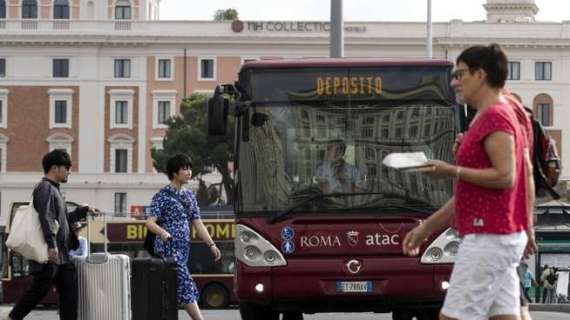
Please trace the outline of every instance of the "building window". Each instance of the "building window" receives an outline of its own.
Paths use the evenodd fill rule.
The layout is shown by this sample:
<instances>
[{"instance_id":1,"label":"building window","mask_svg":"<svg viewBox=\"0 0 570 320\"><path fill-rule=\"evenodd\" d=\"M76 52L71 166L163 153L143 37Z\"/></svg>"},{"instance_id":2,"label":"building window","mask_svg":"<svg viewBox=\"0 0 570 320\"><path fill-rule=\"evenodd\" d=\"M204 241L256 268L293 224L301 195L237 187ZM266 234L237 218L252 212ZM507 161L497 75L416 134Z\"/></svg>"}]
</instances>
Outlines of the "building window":
<instances>
[{"instance_id":1,"label":"building window","mask_svg":"<svg viewBox=\"0 0 570 320\"><path fill-rule=\"evenodd\" d=\"M131 74L131 60L129 59L115 59L114 62L114 77L117 78L130 78Z\"/></svg>"},{"instance_id":2,"label":"building window","mask_svg":"<svg viewBox=\"0 0 570 320\"><path fill-rule=\"evenodd\" d=\"M540 123L544 126L549 127L547 126L552 126L552 121L551 117L552 111L552 105L548 103L539 103L536 108L537 112L536 117Z\"/></svg>"},{"instance_id":3,"label":"building window","mask_svg":"<svg viewBox=\"0 0 570 320\"><path fill-rule=\"evenodd\" d=\"M131 8L130 1L126 0L119 0L116 2L115 13L115 19L120 20L127 20L131 19Z\"/></svg>"},{"instance_id":4,"label":"building window","mask_svg":"<svg viewBox=\"0 0 570 320\"><path fill-rule=\"evenodd\" d=\"M128 150L124 149L115 149L115 173L127 173L128 154Z\"/></svg>"},{"instance_id":5,"label":"building window","mask_svg":"<svg viewBox=\"0 0 570 320\"><path fill-rule=\"evenodd\" d=\"M215 60L210 58L205 58L200 60L199 76L200 80L214 80L215 78Z\"/></svg>"},{"instance_id":6,"label":"building window","mask_svg":"<svg viewBox=\"0 0 570 320\"><path fill-rule=\"evenodd\" d=\"M8 138L2 134L0 134L0 172L6 172L7 154L7 148Z\"/></svg>"},{"instance_id":7,"label":"building window","mask_svg":"<svg viewBox=\"0 0 570 320\"><path fill-rule=\"evenodd\" d=\"M128 101L115 101L115 124L128 124Z\"/></svg>"},{"instance_id":8,"label":"building window","mask_svg":"<svg viewBox=\"0 0 570 320\"><path fill-rule=\"evenodd\" d=\"M118 192L114 194L116 195L115 196L114 215L117 216L123 216L123 217L127 215L127 193L122 192Z\"/></svg>"},{"instance_id":9,"label":"building window","mask_svg":"<svg viewBox=\"0 0 570 320\"><path fill-rule=\"evenodd\" d=\"M55 116L54 114L55 121L54 119L55 124L63 124L67 123L67 101L65 100L56 100L55 103Z\"/></svg>"},{"instance_id":10,"label":"building window","mask_svg":"<svg viewBox=\"0 0 570 320\"><path fill-rule=\"evenodd\" d=\"M55 0L54 3L54 7L53 18L56 19L69 19L70 15L69 6L68 0Z\"/></svg>"},{"instance_id":11,"label":"building window","mask_svg":"<svg viewBox=\"0 0 570 320\"><path fill-rule=\"evenodd\" d=\"M520 80L520 62L516 61L513 61L508 63L508 80Z\"/></svg>"},{"instance_id":12,"label":"building window","mask_svg":"<svg viewBox=\"0 0 570 320\"><path fill-rule=\"evenodd\" d=\"M170 101L159 101L158 104L158 116L157 123L160 124L166 124L166 122L170 119L171 115L171 111L170 110L171 108Z\"/></svg>"},{"instance_id":13,"label":"building window","mask_svg":"<svg viewBox=\"0 0 570 320\"><path fill-rule=\"evenodd\" d=\"M169 59L159 59L158 62L158 78L161 79L170 79L172 78L171 67L171 60Z\"/></svg>"},{"instance_id":14,"label":"building window","mask_svg":"<svg viewBox=\"0 0 570 320\"><path fill-rule=\"evenodd\" d=\"M153 128L167 128L166 122L171 118L175 116L176 108L176 102L177 90L152 90L153 102L153 117L152 115Z\"/></svg>"},{"instance_id":15,"label":"building window","mask_svg":"<svg viewBox=\"0 0 570 320\"><path fill-rule=\"evenodd\" d=\"M52 62L53 69L52 73L54 78L65 78L69 77L69 59L53 59L53 64Z\"/></svg>"},{"instance_id":16,"label":"building window","mask_svg":"<svg viewBox=\"0 0 570 320\"><path fill-rule=\"evenodd\" d=\"M131 136L126 134L120 133L122 134L116 134L112 136L107 140L110 146L109 151L110 161L107 168L107 164L105 170L108 170L112 173L131 173L133 170L133 144L137 141Z\"/></svg>"},{"instance_id":17,"label":"building window","mask_svg":"<svg viewBox=\"0 0 570 320\"><path fill-rule=\"evenodd\" d=\"M6 17L6 1L4 0L0 0L0 19L5 19Z\"/></svg>"},{"instance_id":18,"label":"building window","mask_svg":"<svg viewBox=\"0 0 570 320\"><path fill-rule=\"evenodd\" d=\"M8 105L8 93L9 93L8 89L0 89L0 128L7 128L8 108L7 103ZM1 144L1 139L0 142Z\"/></svg>"},{"instance_id":19,"label":"building window","mask_svg":"<svg viewBox=\"0 0 570 320\"><path fill-rule=\"evenodd\" d=\"M6 77L6 59L4 58L0 58L0 78L2 78Z\"/></svg>"},{"instance_id":20,"label":"building window","mask_svg":"<svg viewBox=\"0 0 570 320\"><path fill-rule=\"evenodd\" d=\"M35 0L23 0L22 3L22 18L25 19L36 19L38 16L38 10L37 1Z\"/></svg>"},{"instance_id":21,"label":"building window","mask_svg":"<svg viewBox=\"0 0 570 320\"><path fill-rule=\"evenodd\" d=\"M535 65L535 80L552 80L552 63L550 62L536 62Z\"/></svg>"},{"instance_id":22,"label":"building window","mask_svg":"<svg viewBox=\"0 0 570 320\"><path fill-rule=\"evenodd\" d=\"M72 109L71 111L73 91L72 89L65 89L55 88L47 91L50 97L50 114L49 118L50 124L50 128L71 128L71 117Z\"/></svg>"},{"instance_id":23,"label":"building window","mask_svg":"<svg viewBox=\"0 0 570 320\"><path fill-rule=\"evenodd\" d=\"M110 127L111 129L116 128L125 128L132 129L133 120L133 98L135 91L130 89L113 89L108 91L110 96L109 107L108 114L109 112Z\"/></svg>"}]
</instances>

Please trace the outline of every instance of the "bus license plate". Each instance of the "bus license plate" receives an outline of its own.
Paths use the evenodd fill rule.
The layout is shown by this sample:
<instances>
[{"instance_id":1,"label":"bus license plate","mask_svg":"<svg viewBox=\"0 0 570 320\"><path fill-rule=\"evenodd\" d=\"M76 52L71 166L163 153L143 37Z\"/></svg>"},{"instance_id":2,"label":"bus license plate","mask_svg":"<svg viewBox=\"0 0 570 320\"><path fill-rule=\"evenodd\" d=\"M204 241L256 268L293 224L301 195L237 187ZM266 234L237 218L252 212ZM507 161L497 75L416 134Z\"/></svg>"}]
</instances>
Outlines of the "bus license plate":
<instances>
[{"instance_id":1,"label":"bus license plate","mask_svg":"<svg viewBox=\"0 0 570 320\"><path fill-rule=\"evenodd\" d=\"M373 288L372 281L338 281L337 280L336 285L337 292L346 293L362 293L360 292L368 293L373 291Z\"/></svg>"}]
</instances>

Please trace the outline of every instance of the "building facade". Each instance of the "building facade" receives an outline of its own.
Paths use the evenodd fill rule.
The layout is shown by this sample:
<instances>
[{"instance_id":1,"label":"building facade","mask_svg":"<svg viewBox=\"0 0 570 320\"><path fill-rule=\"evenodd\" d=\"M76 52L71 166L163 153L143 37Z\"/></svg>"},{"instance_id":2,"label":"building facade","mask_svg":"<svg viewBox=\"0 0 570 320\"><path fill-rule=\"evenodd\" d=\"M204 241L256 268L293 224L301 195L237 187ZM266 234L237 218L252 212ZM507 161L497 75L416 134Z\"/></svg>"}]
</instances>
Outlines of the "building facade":
<instances>
[{"instance_id":1,"label":"building facade","mask_svg":"<svg viewBox=\"0 0 570 320\"><path fill-rule=\"evenodd\" d=\"M329 23L316 21L158 21L160 0L0 0L0 208L2 225L12 202L28 200L32 186L41 176L41 156L52 149L65 149L72 155L74 172L65 188L68 201L92 203L106 211L127 212L134 205L147 205L155 191L168 180L156 172L152 167L151 148L161 148L166 129L165 120L179 113L181 99L195 92L211 92L216 84L234 82L241 65L250 59L324 57L329 53ZM500 43L507 51L510 58L508 87L532 108L557 141L563 160L563 179L568 179L569 174L570 130L565 130L565 119L570 119L570 22L552 23L535 21L534 16L538 9L532 0L488 0L485 6L488 14L487 21L477 22L453 21L433 24L433 57L454 60L463 49L474 44ZM425 24L410 22L345 22L345 53L347 57L423 58L425 54Z\"/></svg>"}]
</instances>

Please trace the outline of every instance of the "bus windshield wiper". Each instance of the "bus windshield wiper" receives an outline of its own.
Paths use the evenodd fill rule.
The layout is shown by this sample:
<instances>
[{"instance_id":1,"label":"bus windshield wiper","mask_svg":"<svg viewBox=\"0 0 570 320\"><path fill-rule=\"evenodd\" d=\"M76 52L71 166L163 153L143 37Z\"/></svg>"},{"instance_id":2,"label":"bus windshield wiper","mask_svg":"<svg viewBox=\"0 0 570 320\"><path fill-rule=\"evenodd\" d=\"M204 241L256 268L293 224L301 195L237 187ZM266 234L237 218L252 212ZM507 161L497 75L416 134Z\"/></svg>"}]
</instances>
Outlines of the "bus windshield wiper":
<instances>
[{"instance_id":1,"label":"bus windshield wiper","mask_svg":"<svg viewBox=\"0 0 570 320\"><path fill-rule=\"evenodd\" d=\"M397 209L409 211L412 211L425 214L430 214L434 213L436 209L432 207L425 209L408 206L396 205L391 204L389 205L377 206L373 208L376 209ZM429 209L433 209L434 210L429 210Z\"/></svg>"},{"instance_id":2,"label":"bus windshield wiper","mask_svg":"<svg viewBox=\"0 0 570 320\"><path fill-rule=\"evenodd\" d=\"M322 193L316 194L289 207L277 213L267 221L272 224L281 221L296 209L303 206L308 203L317 199L332 197L340 197L351 196L366 195L385 194L383 193L378 193L360 192L354 193L348 192L343 193Z\"/></svg>"},{"instance_id":3,"label":"bus windshield wiper","mask_svg":"<svg viewBox=\"0 0 570 320\"><path fill-rule=\"evenodd\" d=\"M322 193L316 194L285 209L277 213L270 218L268 222L272 224L283 220L291 213L296 209L303 206L308 203L315 200L324 198L333 197L357 196L362 195L384 195L388 198L392 196L397 196L394 194L388 194L380 192L357 192L355 193ZM385 205L377 206L370 207L376 209L386 209L390 208L416 212L424 214L431 214L437 209L432 207L431 205L426 209L409 206L406 206L394 204L389 204Z\"/></svg>"}]
</instances>

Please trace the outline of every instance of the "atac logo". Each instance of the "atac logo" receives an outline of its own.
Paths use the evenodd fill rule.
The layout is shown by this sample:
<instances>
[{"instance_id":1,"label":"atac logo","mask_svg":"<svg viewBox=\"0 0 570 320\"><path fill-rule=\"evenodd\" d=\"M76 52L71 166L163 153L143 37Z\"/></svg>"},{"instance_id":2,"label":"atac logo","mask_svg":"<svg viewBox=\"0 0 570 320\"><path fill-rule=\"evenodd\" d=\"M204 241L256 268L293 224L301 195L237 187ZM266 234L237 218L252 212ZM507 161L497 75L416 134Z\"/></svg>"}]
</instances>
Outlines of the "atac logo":
<instances>
[{"instance_id":1,"label":"atac logo","mask_svg":"<svg viewBox=\"0 0 570 320\"><path fill-rule=\"evenodd\" d=\"M347 240L347 244L348 242L349 246L354 247L357 245L358 245L359 237L359 232L357 231L350 231L346 233Z\"/></svg>"}]
</instances>

